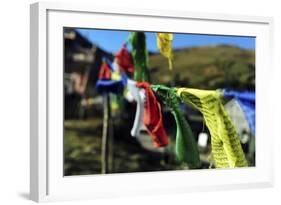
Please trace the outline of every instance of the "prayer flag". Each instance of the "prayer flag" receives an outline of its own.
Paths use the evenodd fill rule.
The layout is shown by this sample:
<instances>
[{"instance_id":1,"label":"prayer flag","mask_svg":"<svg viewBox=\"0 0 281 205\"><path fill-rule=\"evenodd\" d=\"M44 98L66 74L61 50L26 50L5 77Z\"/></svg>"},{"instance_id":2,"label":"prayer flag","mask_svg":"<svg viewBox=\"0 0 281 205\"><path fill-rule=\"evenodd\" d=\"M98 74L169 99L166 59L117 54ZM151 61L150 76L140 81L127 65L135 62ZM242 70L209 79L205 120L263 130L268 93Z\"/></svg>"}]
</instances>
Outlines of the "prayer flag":
<instances>
[{"instance_id":1,"label":"prayer flag","mask_svg":"<svg viewBox=\"0 0 281 205\"><path fill-rule=\"evenodd\" d=\"M190 104L197 109L202 113L207 126L210 132L211 136L212 154L217 168L227 168L244 167L248 166L244 153L241 146L239 137L237 132L229 117L226 112L222 103L221 102L221 93L218 91L204 90L184 88L178 88L177 91L178 96L182 99L183 102Z\"/></svg>"},{"instance_id":2,"label":"prayer flag","mask_svg":"<svg viewBox=\"0 0 281 205\"><path fill-rule=\"evenodd\" d=\"M157 33L157 45L159 49L161 54L167 58L168 58L169 65L169 69L171 70L173 66L172 63L173 58L172 47L173 34L171 33Z\"/></svg>"}]
</instances>

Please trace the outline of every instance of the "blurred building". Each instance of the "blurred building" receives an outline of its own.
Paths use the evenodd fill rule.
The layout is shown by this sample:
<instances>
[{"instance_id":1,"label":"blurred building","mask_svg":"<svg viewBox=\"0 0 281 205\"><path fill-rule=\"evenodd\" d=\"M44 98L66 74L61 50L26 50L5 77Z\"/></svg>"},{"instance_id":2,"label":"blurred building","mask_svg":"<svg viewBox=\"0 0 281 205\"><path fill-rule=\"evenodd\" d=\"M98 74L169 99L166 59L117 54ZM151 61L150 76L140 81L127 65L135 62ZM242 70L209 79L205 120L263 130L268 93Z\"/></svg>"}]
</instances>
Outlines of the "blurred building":
<instances>
[{"instance_id":1,"label":"blurred building","mask_svg":"<svg viewBox=\"0 0 281 205\"><path fill-rule=\"evenodd\" d=\"M99 69L101 65L103 57L113 59L113 55L103 50L89 41L89 40L80 34L77 30L70 28L64 28L64 78L65 108L65 119L74 118L78 118L83 116L85 111L85 105L86 99L95 97L96 95L95 83L96 83L98 77Z\"/></svg>"}]
</instances>

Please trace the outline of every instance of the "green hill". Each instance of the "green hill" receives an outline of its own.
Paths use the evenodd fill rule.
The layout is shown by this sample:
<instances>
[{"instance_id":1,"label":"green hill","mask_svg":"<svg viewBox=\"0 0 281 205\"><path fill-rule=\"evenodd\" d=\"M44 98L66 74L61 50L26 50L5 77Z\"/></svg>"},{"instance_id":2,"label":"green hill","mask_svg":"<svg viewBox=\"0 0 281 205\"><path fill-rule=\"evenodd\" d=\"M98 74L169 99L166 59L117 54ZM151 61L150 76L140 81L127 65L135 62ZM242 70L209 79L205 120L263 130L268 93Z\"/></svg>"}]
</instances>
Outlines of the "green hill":
<instances>
[{"instance_id":1,"label":"green hill","mask_svg":"<svg viewBox=\"0 0 281 205\"><path fill-rule=\"evenodd\" d=\"M161 54L154 54L150 55L149 62L152 83L157 84L165 84L170 85L191 87L205 89L227 88L241 90L255 90L255 52L251 50L247 50L236 47L224 45L220 45L216 46L197 47L174 50L174 68L171 72L168 67L168 62Z\"/></svg>"}]
</instances>

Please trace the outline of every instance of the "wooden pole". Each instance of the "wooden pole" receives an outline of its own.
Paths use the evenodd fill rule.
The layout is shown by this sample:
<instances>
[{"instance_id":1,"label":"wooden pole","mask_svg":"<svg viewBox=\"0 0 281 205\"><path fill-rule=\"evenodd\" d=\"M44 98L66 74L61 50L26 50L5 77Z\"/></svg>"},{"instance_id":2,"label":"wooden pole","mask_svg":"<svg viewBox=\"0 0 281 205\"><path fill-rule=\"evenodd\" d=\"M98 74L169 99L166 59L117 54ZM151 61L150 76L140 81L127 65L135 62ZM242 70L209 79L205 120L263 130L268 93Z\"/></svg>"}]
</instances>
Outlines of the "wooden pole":
<instances>
[{"instance_id":1,"label":"wooden pole","mask_svg":"<svg viewBox=\"0 0 281 205\"><path fill-rule=\"evenodd\" d=\"M108 143L109 119L110 111L109 96L108 94L104 94L103 97L103 132L102 136L101 159L101 173L104 174L108 173Z\"/></svg>"},{"instance_id":2,"label":"wooden pole","mask_svg":"<svg viewBox=\"0 0 281 205\"><path fill-rule=\"evenodd\" d=\"M113 125L113 121L112 116L110 111L109 119L109 123L108 127L109 125L108 136L108 170L111 174L114 170L114 134Z\"/></svg>"}]
</instances>

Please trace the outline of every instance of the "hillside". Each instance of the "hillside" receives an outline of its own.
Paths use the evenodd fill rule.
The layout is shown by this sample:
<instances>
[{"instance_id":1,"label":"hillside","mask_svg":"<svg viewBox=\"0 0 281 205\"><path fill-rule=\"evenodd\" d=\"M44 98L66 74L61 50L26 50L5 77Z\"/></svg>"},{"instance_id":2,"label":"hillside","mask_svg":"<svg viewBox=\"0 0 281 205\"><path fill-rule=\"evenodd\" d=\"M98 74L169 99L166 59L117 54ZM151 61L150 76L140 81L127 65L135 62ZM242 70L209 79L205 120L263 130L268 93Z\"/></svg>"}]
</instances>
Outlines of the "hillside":
<instances>
[{"instance_id":1,"label":"hillside","mask_svg":"<svg viewBox=\"0 0 281 205\"><path fill-rule=\"evenodd\" d=\"M172 72L168 68L168 63L162 55L158 54L150 55L149 62L152 83L155 83L180 86L185 86L206 89L229 88L241 90L255 90L255 51L247 50L236 47L224 45L220 45L218 46L198 47L174 50L174 68Z\"/></svg>"}]
</instances>

